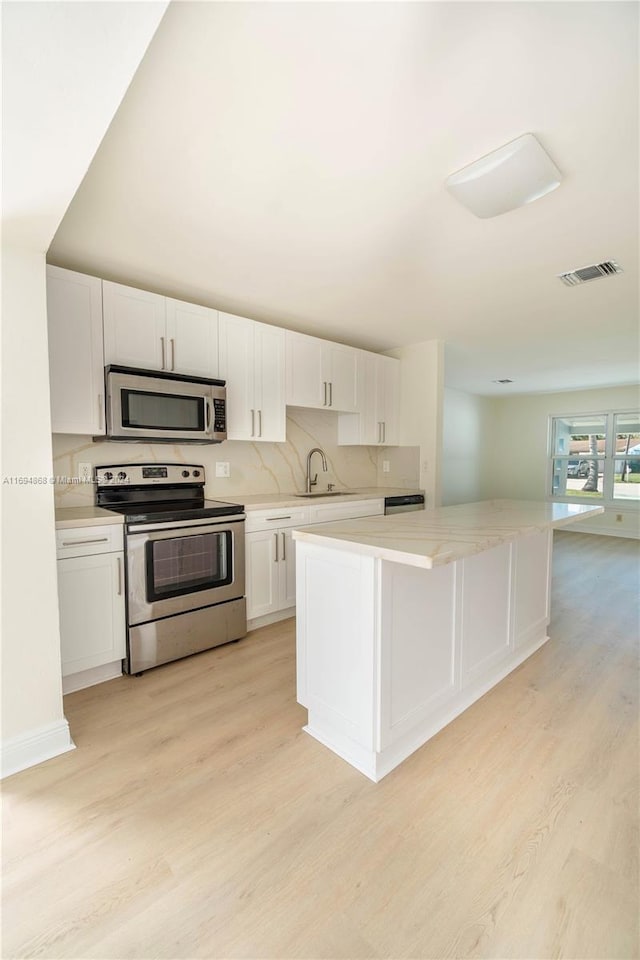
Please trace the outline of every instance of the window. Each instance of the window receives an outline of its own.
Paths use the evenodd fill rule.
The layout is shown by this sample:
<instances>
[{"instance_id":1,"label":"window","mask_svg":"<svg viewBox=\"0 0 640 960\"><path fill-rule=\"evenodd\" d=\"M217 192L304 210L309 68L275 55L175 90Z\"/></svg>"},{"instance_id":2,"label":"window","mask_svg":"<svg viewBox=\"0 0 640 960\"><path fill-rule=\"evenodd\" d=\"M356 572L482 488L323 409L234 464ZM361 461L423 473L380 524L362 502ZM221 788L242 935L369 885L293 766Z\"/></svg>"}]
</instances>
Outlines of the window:
<instances>
[{"instance_id":1,"label":"window","mask_svg":"<svg viewBox=\"0 0 640 960\"><path fill-rule=\"evenodd\" d=\"M551 496L555 499L571 500L581 502L597 501L640 502L640 411L630 411L551 418Z\"/></svg>"}]
</instances>

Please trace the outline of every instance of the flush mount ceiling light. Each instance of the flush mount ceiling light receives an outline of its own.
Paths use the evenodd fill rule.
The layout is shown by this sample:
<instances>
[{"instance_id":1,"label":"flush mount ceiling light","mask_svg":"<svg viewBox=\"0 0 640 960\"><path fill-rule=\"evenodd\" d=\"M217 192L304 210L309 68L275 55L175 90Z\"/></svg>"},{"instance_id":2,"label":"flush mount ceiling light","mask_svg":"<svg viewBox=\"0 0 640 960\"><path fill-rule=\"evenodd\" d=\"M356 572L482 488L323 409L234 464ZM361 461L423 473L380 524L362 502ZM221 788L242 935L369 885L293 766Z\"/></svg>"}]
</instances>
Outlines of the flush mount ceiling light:
<instances>
[{"instance_id":1,"label":"flush mount ceiling light","mask_svg":"<svg viewBox=\"0 0 640 960\"><path fill-rule=\"evenodd\" d=\"M445 185L455 198L479 218L491 218L517 208L542 197L559 186L562 176L559 170L533 134L527 133L463 168L446 179Z\"/></svg>"}]
</instances>

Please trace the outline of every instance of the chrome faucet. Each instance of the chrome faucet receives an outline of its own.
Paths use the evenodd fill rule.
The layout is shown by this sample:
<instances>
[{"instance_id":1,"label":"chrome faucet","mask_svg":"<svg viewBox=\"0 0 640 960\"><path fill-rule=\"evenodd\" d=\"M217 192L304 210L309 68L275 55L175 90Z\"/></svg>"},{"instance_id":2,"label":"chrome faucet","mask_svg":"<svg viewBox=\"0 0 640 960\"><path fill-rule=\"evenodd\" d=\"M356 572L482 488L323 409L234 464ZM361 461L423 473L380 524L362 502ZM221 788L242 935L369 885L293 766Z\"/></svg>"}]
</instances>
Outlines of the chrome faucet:
<instances>
[{"instance_id":1,"label":"chrome faucet","mask_svg":"<svg viewBox=\"0 0 640 960\"><path fill-rule=\"evenodd\" d=\"M307 456L306 492L311 493L311 487L317 484L317 473L312 480L311 477L311 460L314 453L319 453L322 459L323 472L327 472L327 461L324 452L321 448L316 447L316 448L311 449Z\"/></svg>"}]
</instances>

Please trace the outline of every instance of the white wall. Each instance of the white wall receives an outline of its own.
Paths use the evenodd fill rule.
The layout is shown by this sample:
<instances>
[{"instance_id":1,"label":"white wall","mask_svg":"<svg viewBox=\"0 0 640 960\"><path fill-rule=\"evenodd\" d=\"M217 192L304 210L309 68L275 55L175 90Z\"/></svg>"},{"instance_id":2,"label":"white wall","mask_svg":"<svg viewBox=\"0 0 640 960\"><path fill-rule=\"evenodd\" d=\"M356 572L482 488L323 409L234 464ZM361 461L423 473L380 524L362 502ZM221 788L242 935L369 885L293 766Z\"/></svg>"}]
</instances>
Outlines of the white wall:
<instances>
[{"instance_id":1,"label":"white wall","mask_svg":"<svg viewBox=\"0 0 640 960\"><path fill-rule=\"evenodd\" d=\"M420 450L420 468L419 485L425 492L425 507L430 508L441 505L441 479L439 466L442 438L443 381L444 373L444 345L442 341L432 340L388 351L388 355L401 360L400 383L400 445L405 446L418 446Z\"/></svg>"},{"instance_id":2,"label":"white wall","mask_svg":"<svg viewBox=\"0 0 640 960\"><path fill-rule=\"evenodd\" d=\"M486 474L489 464L487 447L490 441L491 419L491 401L487 398L446 387L443 396L443 421L441 465L442 505L451 505L478 501L485 498Z\"/></svg>"},{"instance_id":3,"label":"white wall","mask_svg":"<svg viewBox=\"0 0 640 960\"><path fill-rule=\"evenodd\" d=\"M2 743L8 751L8 771L17 740L27 734L37 752L45 741L53 741L53 753L69 745L68 728L63 718L59 642L55 542L53 519L53 487L49 484L19 484L18 478L49 476L52 468L48 384L44 254L4 247L2 297L3 330L2 427L2 506L3 510L2 543L3 602L2 607Z\"/></svg>"},{"instance_id":4,"label":"white wall","mask_svg":"<svg viewBox=\"0 0 640 960\"><path fill-rule=\"evenodd\" d=\"M2 262L2 477L49 478L52 474L44 253L114 113L164 11L166 3L35 3L2 4L3 129ZM2 771L5 775L69 749L71 744L62 706L53 497L50 483L2 483Z\"/></svg>"},{"instance_id":5,"label":"white wall","mask_svg":"<svg viewBox=\"0 0 640 960\"><path fill-rule=\"evenodd\" d=\"M490 429L488 450L490 457L485 492L487 497L504 497L538 500L547 497L547 480L549 469L548 446L548 425L550 416L632 409L640 406L640 394L636 386L542 394L531 394L488 401L488 409ZM639 529L639 511L632 505L623 507L616 505L604 514L582 524L572 525L571 530L589 530L623 536L637 536ZM621 521L615 520L618 515L623 516Z\"/></svg>"}]
</instances>

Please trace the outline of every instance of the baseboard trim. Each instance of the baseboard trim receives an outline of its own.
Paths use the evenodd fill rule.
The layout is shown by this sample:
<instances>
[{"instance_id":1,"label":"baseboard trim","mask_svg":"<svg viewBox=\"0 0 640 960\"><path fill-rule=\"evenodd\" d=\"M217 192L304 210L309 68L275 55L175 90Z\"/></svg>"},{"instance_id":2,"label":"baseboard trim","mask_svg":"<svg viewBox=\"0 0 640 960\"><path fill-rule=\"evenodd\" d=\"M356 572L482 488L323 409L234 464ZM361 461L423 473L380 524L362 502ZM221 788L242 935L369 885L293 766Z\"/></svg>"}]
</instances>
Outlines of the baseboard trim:
<instances>
[{"instance_id":1,"label":"baseboard trim","mask_svg":"<svg viewBox=\"0 0 640 960\"><path fill-rule=\"evenodd\" d=\"M559 529L577 533L584 533L629 539L640 539L640 529L628 529L619 529L613 526L609 526L590 524L586 521L571 525L571 527L563 527Z\"/></svg>"},{"instance_id":2,"label":"baseboard trim","mask_svg":"<svg viewBox=\"0 0 640 960\"><path fill-rule=\"evenodd\" d=\"M76 673L64 676L62 681L63 695L65 695L122 676L122 660L115 661Z\"/></svg>"},{"instance_id":3,"label":"baseboard trim","mask_svg":"<svg viewBox=\"0 0 640 960\"><path fill-rule=\"evenodd\" d=\"M64 719L3 742L1 746L1 770L0 775L2 779L76 748L71 738L68 722Z\"/></svg>"},{"instance_id":4,"label":"baseboard trim","mask_svg":"<svg viewBox=\"0 0 640 960\"><path fill-rule=\"evenodd\" d=\"M293 606L277 612L248 620L247 625L247 631L250 632L260 628L295 616L295 606Z\"/></svg>"}]
</instances>

